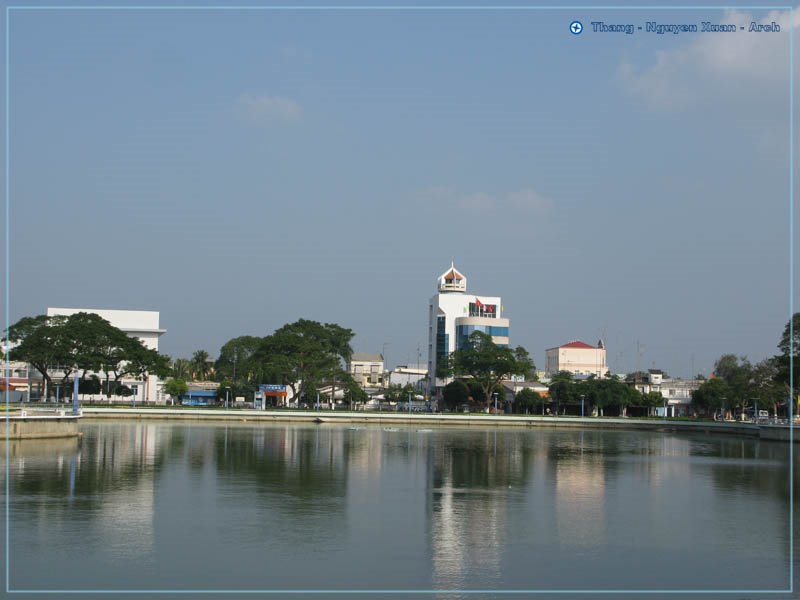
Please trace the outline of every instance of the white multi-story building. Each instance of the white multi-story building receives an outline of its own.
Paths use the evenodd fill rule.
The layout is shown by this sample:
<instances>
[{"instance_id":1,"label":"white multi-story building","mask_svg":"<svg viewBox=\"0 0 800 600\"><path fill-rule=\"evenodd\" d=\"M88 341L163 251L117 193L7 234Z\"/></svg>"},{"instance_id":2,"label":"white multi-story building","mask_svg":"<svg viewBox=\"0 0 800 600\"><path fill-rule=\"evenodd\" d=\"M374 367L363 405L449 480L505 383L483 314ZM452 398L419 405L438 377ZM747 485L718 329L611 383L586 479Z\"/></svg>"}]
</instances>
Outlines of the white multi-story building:
<instances>
[{"instance_id":1,"label":"white multi-story building","mask_svg":"<svg viewBox=\"0 0 800 600\"><path fill-rule=\"evenodd\" d=\"M81 312L96 314L131 337L138 338L145 347L158 351L159 339L167 330L159 328L159 311L118 310L77 308L48 308L47 310L47 316L69 316ZM161 401L160 394L161 383L156 375L148 375L141 380L123 379L121 383L131 388L137 395L139 399L154 403Z\"/></svg>"},{"instance_id":2,"label":"white multi-story building","mask_svg":"<svg viewBox=\"0 0 800 600\"><path fill-rule=\"evenodd\" d=\"M429 317L428 372L432 387L440 388L448 382L449 378L437 376L437 366L444 364L450 354L463 346L472 332L480 331L491 336L494 343L505 346L509 345L509 320L501 317L502 306L500 297L480 296L467 293L467 278L451 264L450 268L437 279L437 295L432 297L429 303Z\"/></svg>"},{"instance_id":3,"label":"white multi-story building","mask_svg":"<svg viewBox=\"0 0 800 600\"><path fill-rule=\"evenodd\" d=\"M373 388L381 388L384 384L384 358L381 354L359 353L353 353L348 364L348 370L350 374L356 382L362 389Z\"/></svg>"},{"instance_id":4,"label":"white multi-story building","mask_svg":"<svg viewBox=\"0 0 800 600\"><path fill-rule=\"evenodd\" d=\"M570 372L575 375L593 375L599 378L605 377L608 370L606 359L606 350L601 339L596 347L581 341L575 340L564 345L546 350L546 364L545 373L549 378L562 371Z\"/></svg>"}]
</instances>

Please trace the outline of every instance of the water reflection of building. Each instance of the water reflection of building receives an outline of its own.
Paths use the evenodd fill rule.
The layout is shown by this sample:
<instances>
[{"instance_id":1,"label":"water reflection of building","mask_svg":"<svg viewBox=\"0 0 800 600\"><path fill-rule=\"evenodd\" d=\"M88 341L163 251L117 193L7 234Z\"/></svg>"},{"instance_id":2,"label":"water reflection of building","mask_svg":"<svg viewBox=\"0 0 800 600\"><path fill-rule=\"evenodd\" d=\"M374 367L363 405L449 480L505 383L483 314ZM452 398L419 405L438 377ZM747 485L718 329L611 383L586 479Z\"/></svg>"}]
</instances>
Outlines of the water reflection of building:
<instances>
[{"instance_id":1,"label":"water reflection of building","mask_svg":"<svg viewBox=\"0 0 800 600\"><path fill-rule=\"evenodd\" d=\"M33 533L46 539L53 531L73 531L75 521L81 523L81 538L106 549L112 558L134 558L152 555L154 541L155 491L158 454L165 441L161 428L154 424L84 425L84 437L80 440L37 440L30 443L11 444L8 463L11 489L10 500L12 510L36 511L35 521L46 524L49 532ZM48 502L23 504L17 499L33 493L46 495ZM13 521L20 527L29 520L20 518Z\"/></svg>"},{"instance_id":2,"label":"water reflection of building","mask_svg":"<svg viewBox=\"0 0 800 600\"><path fill-rule=\"evenodd\" d=\"M579 451L573 457L559 459L555 466L556 519L559 542L563 545L593 548L605 542L606 534L605 503L605 473L603 457L594 452L585 454Z\"/></svg>"},{"instance_id":3,"label":"water reflection of building","mask_svg":"<svg viewBox=\"0 0 800 600\"><path fill-rule=\"evenodd\" d=\"M433 473L430 484L429 530L433 586L444 589L465 589L478 577L482 586L490 587L494 579L498 585L502 578L502 564L506 545L509 502L510 495L525 487L529 463L524 434L505 432L483 432L479 434L459 436L458 446L436 446L431 448L429 470Z\"/></svg>"},{"instance_id":4,"label":"water reflection of building","mask_svg":"<svg viewBox=\"0 0 800 600\"><path fill-rule=\"evenodd\" d=\"M104 546L112 556L129 559L147 557L153 552L155 533L154 520L155 516L156 462L159 449L165 442L164 428L153 424L126 424L117 428L113 436L104 435L97 440L96 453L80 452L81 468L95 470L100 476L116 482L105 490L93 525Z\"/></svg>"}]
</instances>

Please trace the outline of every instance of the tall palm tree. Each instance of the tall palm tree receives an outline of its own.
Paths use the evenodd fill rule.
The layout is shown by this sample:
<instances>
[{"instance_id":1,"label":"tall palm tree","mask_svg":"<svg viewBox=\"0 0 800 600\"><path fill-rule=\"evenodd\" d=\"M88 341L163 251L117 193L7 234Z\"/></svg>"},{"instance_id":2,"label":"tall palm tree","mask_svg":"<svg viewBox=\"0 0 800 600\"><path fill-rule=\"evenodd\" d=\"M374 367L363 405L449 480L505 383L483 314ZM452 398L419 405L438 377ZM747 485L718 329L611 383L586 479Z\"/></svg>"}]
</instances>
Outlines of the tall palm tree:
<instances>
[{"instance_id":1,"label":"tall palm tree","mask_svg":"<svg viewBox=\"0 0 800 600\"><path fill-rule=\"evenodd\" d=\"M191 369L193 378L197 380L204 380L207 378L209 371L209 354L204 350L197 350L193 355L191 361Z\"/></svg>"},{"instance_id":2,"label":"tall palm tree","mask_svg":"<svg viewBox=\"0 0 800 600\"><path fill-rule=\"evenodd\" d=\"M182 358L174 360L172 367L172 374L173 378L183 380L185 381L191 378L191 366L190 361Z\"/></svg>"}]
</instances>

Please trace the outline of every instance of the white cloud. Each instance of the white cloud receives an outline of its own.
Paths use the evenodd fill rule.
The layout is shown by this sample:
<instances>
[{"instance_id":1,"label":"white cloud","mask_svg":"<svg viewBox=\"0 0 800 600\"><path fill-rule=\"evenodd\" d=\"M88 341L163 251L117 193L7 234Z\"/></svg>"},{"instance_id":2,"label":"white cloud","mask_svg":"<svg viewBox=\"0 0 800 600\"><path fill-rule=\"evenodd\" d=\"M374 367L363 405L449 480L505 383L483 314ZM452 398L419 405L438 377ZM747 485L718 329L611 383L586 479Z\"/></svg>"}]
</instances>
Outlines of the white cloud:
<instances>
[{"instance_id":1,"label":"white cloud","mask_svg":"<svg viewBox=\"0 0 800 600\"><path fill-rule=\"evenodd\" d=\"M246 118L255 123L266 125L276 122L286 122L299 120L303 115L303 109L298 103L291 99L277 96L242 94L237 101L237 107Z\"/></svg>"},{"instance_id":2,"label":"white cloud","mask_svg":"<svg viewBox=\"0 0 800 600\"><path fill-rule=\"evenodd\" d=\"M749 14L736 11L726 11L719 22L745 27L745 31L730 33L696 33L691 43L676 50L656 52L655 63L643 68L637 68L629 62L622 63L618 70L619 77L630 92L640 97L652 108L669 110L685 108L717 94L730 97L731 93L746 95L749 89L758 94L771 91L785 98L788 90L789 38L800 25L800 10L771 12L759 20ZM747 30L752 21L763 24L777 23L781 28L780 33L752 33Z\"/></svg>"},{"instance_id":3,"label":"white cloud","mask_svg":"<svg viewBox=\"0 0 800 600\"><path fill-rule=\"evenodd\" d=\"M491 194L483 191L463 193L458 191L454 186L436 186L420 191L417 195L419 201L431 209L441 209L450 212L461 212L473 215L494 213L515 215L532 214L543 215L552 209L553 204L552 200L541 195L532 189L527 188L503 194Z\"/></svg>"}]
</instances>

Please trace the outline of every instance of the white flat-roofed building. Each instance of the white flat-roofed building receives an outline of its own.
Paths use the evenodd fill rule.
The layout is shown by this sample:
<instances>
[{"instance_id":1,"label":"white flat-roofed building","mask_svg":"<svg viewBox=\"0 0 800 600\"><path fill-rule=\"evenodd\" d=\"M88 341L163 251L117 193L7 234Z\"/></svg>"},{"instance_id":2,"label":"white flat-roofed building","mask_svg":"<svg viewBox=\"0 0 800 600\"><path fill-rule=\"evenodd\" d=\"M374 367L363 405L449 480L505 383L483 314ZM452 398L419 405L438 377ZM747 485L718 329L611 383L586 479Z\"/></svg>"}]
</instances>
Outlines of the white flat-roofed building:
<instances>
[{"instance_id":1,"label":"white flat-roofed building","mask_svg":"<svg viewBox=\"0 0 800 600\"><path fill-rule=\"evenodd\" d=\"M96 314L130 336L138 338L146 347L158 351L159 337L167 331L159 327L159 311L120 310L79 308L47 308L47 316L69 316L81 312Z\"/></svg>"},{"instance_id":2,"label":"white flat-roofed building","mask_svg":"<svg viewBox=\"0 0 800 600\"><path fill-rule=\"evenodd\" d=\"M437 365L443 364L451 353L462 347L473 331L480 331L491 336L494 343L503 346L509 346L509 320L501 317L502 305L500 297L467 294L467 278L451 264L450 268L437 279L437 294L429 300L429 319L428 372L432 387L442 387L449 382L450 378L437 377Z\"/></svg>"},{"instance_id":3,"label":"white flat-roofed building","mask_svg":"<svg viewBox=\"0 0 800 600\"><path fill-rule=\"evenodd\" d=\"M551 377L562 371L569 372L575 375L593 375L599 378L605 377L608 370L606 359L606 350L602 341L598 341L598 346L593 346L579 340L575 340L564 345L546 350L546 365L545 372L547 376Z\"/></svg>"},{"instance_id":4,"label":"white flat-roofed building","mask_svg":"<svg viewBox=\"0 0 800 600\"><path fill-rule=\"evenodd\" d=\"M167 330L160 328L159 319L161 314L157 311L124 310L106 309L76 308L59 308L47 307L47 316L70 316L80 312L96 314L131 337L139 339L145 347L158 351L159 339ZM161 383L155 375L147 375L144 380L122 379L121 383L135 390L139 399L154 403L162 401L160 391Z\"/></svg>"},{"instance_id":5,"label":"white flat-roofed building","mask_svg":"<svg viewBox=\"0 0 800 600\"><path fill-rule=\"evenodd\" d=\"M424 365L397 365L394 370L390 372L389 381L389 385L412 385L416 387L420 387L427 377L427 370Z\"/></svg>"}]
</instances>

